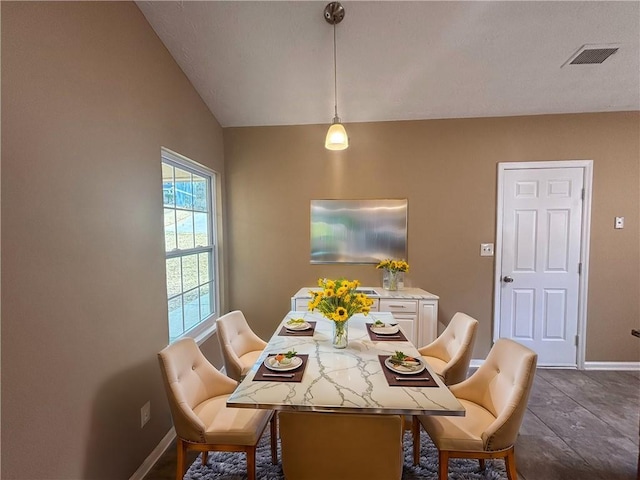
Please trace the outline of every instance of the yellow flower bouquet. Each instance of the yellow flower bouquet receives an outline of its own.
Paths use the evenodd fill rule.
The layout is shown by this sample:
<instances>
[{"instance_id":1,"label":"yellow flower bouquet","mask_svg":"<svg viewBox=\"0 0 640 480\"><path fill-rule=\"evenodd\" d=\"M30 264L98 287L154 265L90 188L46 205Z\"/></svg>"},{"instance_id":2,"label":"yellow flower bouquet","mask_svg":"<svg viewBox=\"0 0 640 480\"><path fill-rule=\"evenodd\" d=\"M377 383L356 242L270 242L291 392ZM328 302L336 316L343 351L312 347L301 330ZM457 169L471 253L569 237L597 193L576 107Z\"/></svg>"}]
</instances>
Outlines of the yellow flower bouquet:
<instances>
[{"instance_id":1,"label":"yellow flower bouquet","mask_svg":"<svg viewBox=\"0 0 640 480\"><path fill-rule=\"evenodd\" d=\"M350 317L357 313L368 314L373 301L364 294L356 290L360 284L358 280L351 281L344 279L333 280L325 279L318 279L318 285L323 290L310 290L312 297L308 305L310 311L318 310L324 316L333 322L334 331L333 344L335 348L346 348L348 341L348 335L346 327L346 323Z\"/></svg>"},{"instance_id":2,"label":"yellow flower bouquet","mask_svg":"<svg viewBox=\"0 0 640 480\"><path fill-rule=\"evenodd\" d=\"M382 269L393 272L409 272L409 264L404 260L397 260L385 259L380 262L376 267L378 269Z\"/></svg>"},{"instance_id":3,"label":"yellow flower bouquet","mask_svg":"<svg viewBox=\"0 0 640 480\"><path fill-rule=\"evenodd\" d=\"M409 272L409 264L404 260L400 260L384 259L375 268L383 270L383 288L390 290L397 290L402 287L404 283L404 277L403 279L404 272Z\"/></svg>"}]
</instances>

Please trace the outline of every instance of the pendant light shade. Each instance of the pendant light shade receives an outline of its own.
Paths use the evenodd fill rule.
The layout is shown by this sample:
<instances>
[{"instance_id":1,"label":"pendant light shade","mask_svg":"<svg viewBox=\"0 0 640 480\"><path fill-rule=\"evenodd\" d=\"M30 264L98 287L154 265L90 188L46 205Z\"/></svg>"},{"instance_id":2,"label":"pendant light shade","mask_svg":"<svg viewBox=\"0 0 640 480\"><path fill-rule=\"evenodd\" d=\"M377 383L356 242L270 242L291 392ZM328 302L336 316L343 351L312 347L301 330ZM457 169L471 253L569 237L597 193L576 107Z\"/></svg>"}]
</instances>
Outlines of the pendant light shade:
<instances>
[{"instance_id":1,"label":"pendant light shade","mask_svg":"<svg viewBox=\"0 0 640 480\"><path fill-rule=\"evenodd\" d=\"M334 123L330 126L326 136L325 143L325 148L329 150L343 150L348 148L348 137L346 131L344 127L340 122L339 117L334 117Z\"/></svg>"},{"instance_id":2,"label":"pendant light shade","mask_svg":"<svg viewBox=\"0 0 640 480\"><path fill-rule=\"evenodd\" d=\"M333 25L334 67L334 103L335 113L332 125L330 126L325 139L325 148L329 150L343 150L349 147L348 138L345 127L341 123L338 115L337 102L337 72L336 49L336 24L340 23L344 17L345 11L342 5L338 2L331 2L324 8L324 18L329 24Z\"/></svg>"}]
</instances>

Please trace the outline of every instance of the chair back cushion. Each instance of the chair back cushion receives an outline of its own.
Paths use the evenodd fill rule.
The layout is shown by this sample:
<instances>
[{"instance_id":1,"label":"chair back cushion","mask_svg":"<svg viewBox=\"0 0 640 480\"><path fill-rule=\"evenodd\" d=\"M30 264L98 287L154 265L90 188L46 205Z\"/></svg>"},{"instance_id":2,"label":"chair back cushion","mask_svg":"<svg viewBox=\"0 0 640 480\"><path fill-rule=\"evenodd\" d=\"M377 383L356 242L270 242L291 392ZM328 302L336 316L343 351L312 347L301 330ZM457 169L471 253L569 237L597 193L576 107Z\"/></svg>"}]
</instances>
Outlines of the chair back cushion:
<instances>
[{"instance_id":1,"label":"chair back cushion","mask_svg":"<svg viewBox=\"0 0 640 480\"><path fill-rule=\"evenodd\" d=\"M470 379L458 386L464 391L464 398L480 405L493 414L497 418L485 431L482 436L486 450L498 450L510 447L514 444L524 416L536 369L537 359L537 354L528 348L518 343L508 339L499 339L492 348L485 361ZM459 391L454 387L453 391L458 397Z\"/></svg>"},{"instance_id":2,"label":"chair back cushion","mask_svg":"<svg viewBox=\"0 0 640 480\"><path fill-rule=\"evenodd\" d=\"M281 411L279 415L280 434L282 445L282 460L284 475L287 480L316 480L339 479L362 480L389 480L400 479L402 474L403 456L402 444L403 428L402 417L398 415L342 414L336 413L301 412Z\"/></svg>"},{"instance_id":3,"label":"chair back cushion","mask_svg":"<svg viewBox=\"0 0 640 480\"><path fill-rule=\"evenodd\" d=\"M208 400L215 397L232 393L236 387L237 383L219 372L204 356L192 338L183 338L164 348L158 355L163 380L177 435L186 440L197 442L204 442L206 426L193 411L195 407Z\"/></svg>"},{"instance_id":4,"label":"chair back cushion","mask_svg":"<svg viewBox=\"0 0 640 480\"><path fill-rule=\"evenodd\" d=\"M435 372L442 377L446 385L453 385L466 380L474 344L478 321L466 314L457 312L452 318L445 330L434 342L419 349L420 354L434 367Z\"/></svg>"},{"instance_id":5,"label":"chair back cushion","mask_svg":"<svg viewBox=\"0 0 640 480\"><path fill-rule=\"evenodd\" d=\"M448 359L448 364L442 373L446 384L451 385L458 383L466 379L474 346L478 321L470 316L458 311L452 318L448 326L443 333Z\"/></svg>"},{"instance_id":6,"label":"chair back cushion","mask_svg":"<svg viewBox=\"0 0 640 480\"><path fill-rule=\"evenodd\" d=\"M238 311L233 311L217 319L217 334L224 360L226 372L228 376L236 380L240 379L247 367L239 358L250 352L255 351L262 351L267 344L255 334L249 326L242 312Z\"/></svg>"}]
</instances>

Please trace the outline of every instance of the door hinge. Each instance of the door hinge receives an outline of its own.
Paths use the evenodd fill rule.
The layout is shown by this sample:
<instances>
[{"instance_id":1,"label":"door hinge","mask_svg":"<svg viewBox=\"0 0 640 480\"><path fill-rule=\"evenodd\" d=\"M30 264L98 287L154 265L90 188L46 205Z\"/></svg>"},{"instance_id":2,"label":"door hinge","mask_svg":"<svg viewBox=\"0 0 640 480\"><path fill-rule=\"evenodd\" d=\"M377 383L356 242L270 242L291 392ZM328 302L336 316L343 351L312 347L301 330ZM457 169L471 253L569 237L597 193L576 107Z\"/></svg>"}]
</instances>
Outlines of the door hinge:
<instances>
[{"instance_id":1,"label":"door hinge","mask_svg":"<svg viewBox=\"0 0 640 480\"><path fill-rule=\"evenodd\" d=\"M578 265L578 274L581 275L582 273L582 265L581 261Z\"/></svg>"},{"instance_id":2,"label":"door hinge","mask_svg":"<svg viewBox=\"0 0 640 480\"><path fill-rule=\"evenodd\" d=\"M575 346L577 347L579 344L579 336L577 335L575 335Z\"/></svg>"},{"instance_id":3,"label":"door hinge","mask_svg":"<svg viewBox=\"0 0 640 480\"><path fill-rule=\"evenodd\" d=\"M585 198L585 190L586 189L582 188L581 195L581 199L584 200Z\"/></svg>"}]
</instances>

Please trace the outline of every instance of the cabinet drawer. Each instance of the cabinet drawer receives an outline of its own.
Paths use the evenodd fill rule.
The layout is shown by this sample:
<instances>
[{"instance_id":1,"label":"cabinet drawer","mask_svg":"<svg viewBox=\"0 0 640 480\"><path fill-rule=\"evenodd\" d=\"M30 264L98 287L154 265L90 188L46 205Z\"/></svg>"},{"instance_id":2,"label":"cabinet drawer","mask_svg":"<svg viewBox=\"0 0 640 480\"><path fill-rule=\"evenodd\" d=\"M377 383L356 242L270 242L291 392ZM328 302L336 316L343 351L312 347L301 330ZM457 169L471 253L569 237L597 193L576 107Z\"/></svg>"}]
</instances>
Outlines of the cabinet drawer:
<instances>
[{"instance_id":1,"label":"cabinet drawer","mask_svg":"<svg viewBox=\"0 0 640 480\"><path fill-rule=\"evenodd\" d=\"M380 299L380 311L386 312L409 313L417 313L417 301L409 300Z\"/></svg>"},{"instance_id":2,"label":"cabinet drawer","mask_svg":"<svg viewBox=\"0 0 640 480\"><path fill-rule=\"evenodd\" d=\"M295 300L295 306L294 310L297 311L307 311L308 309L308 304L310 300L311 299L304 298L306 299L299 299L299 298Z\"/></svg>"}]
</instances>

